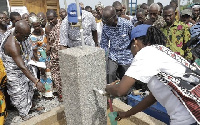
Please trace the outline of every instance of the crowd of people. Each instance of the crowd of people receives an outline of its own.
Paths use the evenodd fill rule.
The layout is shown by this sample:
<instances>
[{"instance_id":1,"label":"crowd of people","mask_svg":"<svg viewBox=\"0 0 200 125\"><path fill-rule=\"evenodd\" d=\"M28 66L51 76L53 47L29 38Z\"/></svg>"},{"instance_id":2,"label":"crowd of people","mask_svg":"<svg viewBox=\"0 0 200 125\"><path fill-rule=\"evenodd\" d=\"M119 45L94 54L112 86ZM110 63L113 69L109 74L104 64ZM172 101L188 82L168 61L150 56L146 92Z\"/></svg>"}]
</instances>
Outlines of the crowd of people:
<instances>
[{"instance_id":1,"label":"crowd of people","mask_svg":"<svg viewBox=\"0 0 200 125\"><path fill-rule=\"evenodd\" d=\"M160 71L170 73L168 74L179 76L185 72L185 67L176 61L156 49L157 45L158 46L173 52L190 63L194 63L200 66L200 61L197 55L192 54L191 49L197 46L198 42L189 47L188 43L191 39L199 35L200 29L200 5L194 5L190 8L178 11L178 0L171 0L169 5L163 7L162 3L152 3L150 6L145 3L137 7L136 16L129 15L129 11L126 11L126 6L116 0L111 6L105 6L99 2L96 6L94 10L89 6L84 6L82 2L79 9L74 2L68 5L67 9L61 8L58 16L55 10L49 10L45 13L41 12L37 13L32 12L21 15L17 12L12 12L8 14L5 12L0 12L0 81L0 124L3 124L7 117L6 107L9 109L15 107L18 111L22 119L26 120L30 118L28 114L31 109L42 110L42 108L34 108L35 104L32 101L33 98L40 98L51 99L57 96L58 101L62 102L62 85L60 73L59 58L58 51L64 49L80 46L82 45L77 9L80 10L83 32L84 45L99 47L105 50L106 62L107 84L106 91L111 94L117 96L126 95L128 90L138 81L146 83L151 93L141 104L124 113L118 112L117 120L127 117L145 109L157 100L166 108L171 120L171 124L177 125L182 124L197 124L195 120L187 109L170 89L157 79L156 76ZM117 79L121 80L119 84L114 84Z\"/></svg>"}]
</instances>

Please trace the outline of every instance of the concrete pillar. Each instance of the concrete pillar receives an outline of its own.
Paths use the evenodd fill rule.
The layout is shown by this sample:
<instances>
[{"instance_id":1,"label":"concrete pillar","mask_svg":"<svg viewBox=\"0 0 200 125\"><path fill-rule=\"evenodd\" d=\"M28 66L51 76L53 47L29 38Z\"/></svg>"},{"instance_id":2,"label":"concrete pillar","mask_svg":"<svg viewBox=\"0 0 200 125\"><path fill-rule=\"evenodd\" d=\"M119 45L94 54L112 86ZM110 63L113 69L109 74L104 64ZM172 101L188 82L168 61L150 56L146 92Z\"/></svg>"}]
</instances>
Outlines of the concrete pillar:
<instances>
[{"instance_id":1,"label":"concrete pillar","mask_svg":"<svg viewBox=\"0 0 200 125\"><path fill-rule=\"evenodd\" d=\"M64 50L59 51L60 65L62 82L64 106L65 106L65 110L67 125L106 125L107 123L106 115L107 105L107 98L93 91L94 86L98 89L104 90L106 85L106 79L105 58L105 54L104 50L96 47L84 46L83 48L79 47L72 48Z\"/></svg>"},{"instance_id":2,"label":"concrete pillar","mask_svg":"<svg viewBox=\"0 0 200 125\"><path fill-rule=\"evenodd\" d=\"M152 5L150 4L154 3L154 0L148 0L147 3L148 5Z\"/></svg>"}]
</instances>

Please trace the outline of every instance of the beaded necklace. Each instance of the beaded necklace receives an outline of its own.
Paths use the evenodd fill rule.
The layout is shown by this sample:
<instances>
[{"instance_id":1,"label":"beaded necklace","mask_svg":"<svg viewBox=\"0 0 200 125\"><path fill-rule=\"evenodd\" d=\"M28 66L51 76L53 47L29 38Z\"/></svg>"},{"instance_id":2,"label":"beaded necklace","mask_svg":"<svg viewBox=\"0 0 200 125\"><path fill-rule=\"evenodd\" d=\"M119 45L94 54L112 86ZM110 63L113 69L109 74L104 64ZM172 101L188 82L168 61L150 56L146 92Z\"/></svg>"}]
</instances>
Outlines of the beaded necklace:
<instances>
[{"instance_id":1,"label":"beaded necklace","mask_svg":"<svg viewBox=\"0 0 200 125\"><path fill-rule=\"evenodd\" d=\"M28 52L26 56L26 52L25 54L24 50L22 46L21 41L20 43L14 35L15 40L19 43L22 55L24 56L26 60L29 60L29 55ZM27 46L28 45L24 44L27 50L28 50Z\"/></svg>"}]
</instances>

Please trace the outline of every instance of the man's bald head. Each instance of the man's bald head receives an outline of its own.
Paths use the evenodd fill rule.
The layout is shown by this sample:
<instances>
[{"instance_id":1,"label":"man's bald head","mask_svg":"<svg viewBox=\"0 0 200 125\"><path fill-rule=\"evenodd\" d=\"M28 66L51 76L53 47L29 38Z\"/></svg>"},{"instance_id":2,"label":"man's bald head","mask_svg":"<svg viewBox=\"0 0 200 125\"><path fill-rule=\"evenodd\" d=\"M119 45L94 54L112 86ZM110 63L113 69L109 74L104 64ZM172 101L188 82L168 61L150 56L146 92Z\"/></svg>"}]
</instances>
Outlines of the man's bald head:
<instances>
[{"instance_id":1,"label":"man's bald head","mask_svg":"<svg viewBox=\"0 0 200 125\"><path fill-rule=\"evenodd\" d=\"M28 24L25 20L21 20L17 22L16 21L15 27L15 31L17 40L21 42L22 41L26 40L30 34L31 30L30 31L30 26Z\"/></svg>"},{"instance_id":2,"label":"man's bald head","mask_svg":"<svg viewBox=\"0 0 200 125\"><path fill-rule=\"evenodd\" d=\"M103 11L103 13L102 20L104 24L111 26L115 26L117 24L116 19L117 21L116 11L114 7L110 6L106 6Z\"/></svg>"},{"instance_id":3,"label":"man's bald head","mask_svg":"<svg viewBox=\"0 0 200 125\"><path fill-rule=\"evenodd\" d=\"M105 19L105 20L110 18L114 15L116 15L116 12L114 7L110 6L106 6L103 11L103 19Z\"/></svg>"},{"instance_id":4,"label":"man's bald head","mask_svg":"<svg viewBox=\"0 0 200 125\"><path fill-rule=\"evenodd\" d=\"M159 14L160 8L160 6L156 3L152 3L149 8L149 15L151 22L153 22L154 23L157 19Z\"/></svg>"},{"instance_id":5,"label":"man's bald head","mask_svg":"<svg viewBox=\"0 0 200 125\"><path fill-rule=\"evenodd\" d=\"M30 29L30 27L26 21L22 20L21 20L17 22L16 21L16 25L15 29L20 30L26 30Z\"/></svg>"},{"instance_id":6,"label":"man's bald head","mask_svg":"<svg viewBox=\"0 0 200 125\"><path fill-rule=\"evenodd\" d=\"M155 10L160 11L160 7L157 3L153 3L149 6L149 10Z\"/></svg>"}]
</instances>

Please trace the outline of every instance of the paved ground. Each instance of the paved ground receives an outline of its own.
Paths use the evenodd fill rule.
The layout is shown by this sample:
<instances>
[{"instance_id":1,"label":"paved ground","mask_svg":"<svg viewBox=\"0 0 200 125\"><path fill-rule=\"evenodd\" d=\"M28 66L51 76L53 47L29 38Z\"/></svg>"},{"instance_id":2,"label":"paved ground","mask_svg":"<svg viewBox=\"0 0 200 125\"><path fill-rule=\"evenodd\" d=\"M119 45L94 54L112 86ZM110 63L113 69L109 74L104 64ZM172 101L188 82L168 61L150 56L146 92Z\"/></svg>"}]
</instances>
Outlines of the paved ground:
<instances>
[{"instance_id":1,"label":"paved ground","mask_svg":"<svg viewBox=\"0 0 200 125\"><path fill-rule=\"evenodd\" d=\"M55 97L55 98L51 100L47 100L43 98L36 100L34 101L37 103L36 107L45 107L45 109L39 112L31 112L29 115L32 117L36 116L45 112L49 111L54 108L59 106L60 104L56 96ZM18 116L18 111L14 110L16 111L12 111L8 110L8 115L6 119L5 125L17 125L22 122L23 122L23 121L19 115Z\"/></svg>"}]
</instances>

